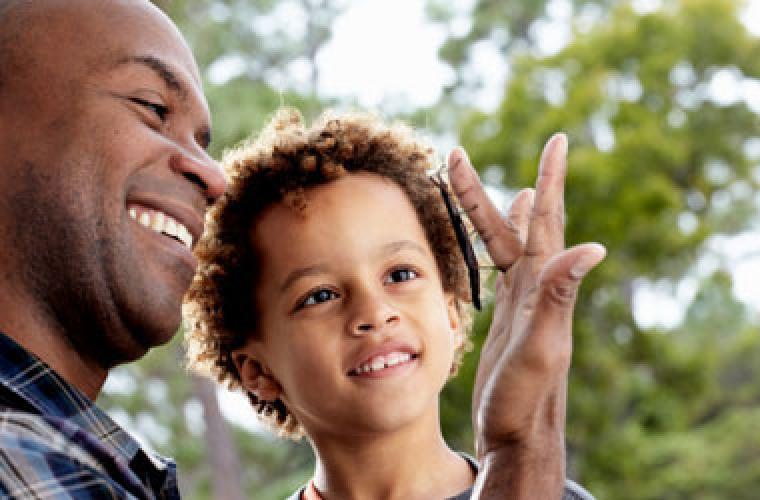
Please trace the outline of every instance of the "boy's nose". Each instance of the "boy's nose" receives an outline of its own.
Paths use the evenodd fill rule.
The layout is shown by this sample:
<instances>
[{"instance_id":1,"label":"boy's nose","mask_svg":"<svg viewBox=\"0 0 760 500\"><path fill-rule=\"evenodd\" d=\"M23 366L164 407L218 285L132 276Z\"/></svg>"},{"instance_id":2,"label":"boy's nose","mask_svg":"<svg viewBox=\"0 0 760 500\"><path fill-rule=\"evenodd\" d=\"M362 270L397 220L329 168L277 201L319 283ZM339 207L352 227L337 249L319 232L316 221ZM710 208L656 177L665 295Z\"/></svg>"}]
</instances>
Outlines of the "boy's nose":
<instances>
[{"instance_id":1,"label":"boy's nose","mask_svg":"<svg viewBox=\"0 0 760 500\"><path fill-rule=\"evenodd\" d=\"M350 335L358 336L376 332L387 326L400 322L400 317L397 311L389 305L384 303L375 303L363 308L357 313L349 326Z\"/></svg>"}]
</instances>

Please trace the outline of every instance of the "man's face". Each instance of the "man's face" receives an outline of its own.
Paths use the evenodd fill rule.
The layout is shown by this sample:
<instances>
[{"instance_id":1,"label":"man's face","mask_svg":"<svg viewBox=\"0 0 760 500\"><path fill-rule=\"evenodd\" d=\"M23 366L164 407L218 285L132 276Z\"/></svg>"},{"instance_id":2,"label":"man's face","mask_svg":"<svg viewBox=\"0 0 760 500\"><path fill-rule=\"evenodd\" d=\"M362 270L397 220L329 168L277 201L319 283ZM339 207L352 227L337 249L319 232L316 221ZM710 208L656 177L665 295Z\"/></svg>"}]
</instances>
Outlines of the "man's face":
<instances>
[{"instance_id":1,"label":"man's face","mask_svg":"<svg viewBox=\"0 0 760 500\"><path fill-rule=\"evenodd\" d=\"M18 71L4 76L0 96L0 164L4 170L5 193L0 205L0 228L12 232L17 247L6 251L16 262L15 278L38 301L78 350L108 366L139 357L149 348L168 341L180 323L180 301L193 275L195 260L189 248L202 231L202 218L208 202L224 192L222 173L206 153L209 140L210 119L193 56L171 22L148 2L67 0L44 2L45 8L33 8L22 16L29 28L20 35L27 48L17 51L10 66Z\"/></svg>"}]
</instances>

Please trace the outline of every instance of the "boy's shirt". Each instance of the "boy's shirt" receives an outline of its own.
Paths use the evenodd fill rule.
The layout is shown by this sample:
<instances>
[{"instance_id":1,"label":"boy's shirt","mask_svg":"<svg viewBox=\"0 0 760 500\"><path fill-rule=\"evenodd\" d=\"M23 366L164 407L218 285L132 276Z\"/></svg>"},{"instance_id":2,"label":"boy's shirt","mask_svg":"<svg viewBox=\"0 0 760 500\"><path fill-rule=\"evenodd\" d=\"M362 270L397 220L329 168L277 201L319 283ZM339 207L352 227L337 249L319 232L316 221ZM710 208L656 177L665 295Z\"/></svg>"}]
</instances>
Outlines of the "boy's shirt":
<instances>
[{"instance_id":1,"label":"boy's shirt","mask_svg":"<svg viewBox=\"0 0 760 500\"><path fill-rule=\"evenodd\" d=\"M571 480L567 479L565 485L562 500L595 500L591 494L579 485ZM321 500L321 497L310 481L306 486L303 487L288 498L288 500ZM444 500L469 500L472 494L472 487L455 496ZM465 453L460 453L470 466L474 473L477 474L479 468L474 458Z\"/></svg>"},{"instance_id":2,"label":"boy's shirt","mask_svg":"<svg viewBox=\"0 0 760 500\"><path fill-rule=\"evenodd\" d=\"M179 500L175 464L142 448L139 443L82 393L59 376L47 365L0 332L0 498L150 499Z\"/></svg>"}]
</instances>

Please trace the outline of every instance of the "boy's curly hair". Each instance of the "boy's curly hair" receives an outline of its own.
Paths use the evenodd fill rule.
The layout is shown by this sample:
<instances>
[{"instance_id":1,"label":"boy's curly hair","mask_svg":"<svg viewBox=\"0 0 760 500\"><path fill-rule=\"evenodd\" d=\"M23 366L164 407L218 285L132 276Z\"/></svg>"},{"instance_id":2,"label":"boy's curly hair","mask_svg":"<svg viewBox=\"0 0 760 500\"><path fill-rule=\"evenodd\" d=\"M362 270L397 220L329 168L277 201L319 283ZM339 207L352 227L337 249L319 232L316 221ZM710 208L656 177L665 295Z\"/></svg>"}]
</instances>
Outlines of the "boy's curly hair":
<instances>
[{"instance_id":1,"label":"boy's curly hair","mask_svg":"<svg viewBox=\"0 0 760 500\"><path fill-rule=\"evenodd\" d=\"M260 335L252 292L258 276L257 256L250 240L252 226L267 207L282 201L298 211L305 207L304 191L354 172L369 172L391 180L401 188L412 203L436 260L444 291L454 294L461 317L462 348L457 353L452 375L456 370L469 343L466 336L469 329L471 295L466 267L439 190L429 178L427 171L434 167L433 150L418 139L410 128L401 124L385 124L376 116L366 113L323 114L307 129L299 112L292 109L281 109L255 139L228 153L222 163L229 181L228 190L207 213L205 231L194 249L200 265L183 303L189 363L193 369L210 375L233 389L241 387L241 378L232 359L233 350L242 347L250 336ZM250 400L262 420L273 425L279 435L299 438L303 430L281 401L263 401L249 393Z\"/></svg>"}]
</instances>

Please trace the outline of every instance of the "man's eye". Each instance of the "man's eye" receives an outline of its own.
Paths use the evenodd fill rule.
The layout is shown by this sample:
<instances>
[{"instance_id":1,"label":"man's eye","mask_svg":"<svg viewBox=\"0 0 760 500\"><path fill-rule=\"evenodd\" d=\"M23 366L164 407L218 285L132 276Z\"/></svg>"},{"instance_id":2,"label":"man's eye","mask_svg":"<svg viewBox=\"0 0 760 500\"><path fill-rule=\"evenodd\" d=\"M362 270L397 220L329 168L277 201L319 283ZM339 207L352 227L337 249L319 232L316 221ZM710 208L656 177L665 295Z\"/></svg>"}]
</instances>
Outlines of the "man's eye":
<instances>
[{"instance_id":1,"label":"man's eye","mask_svg":"<svg viewBox=\"0 0 760 500\"><path fill-rule=\"evenodd\" d=\"M394 270L390 272L387 278L387 282L394 283L402 282L407 281L414 279L418 277L418 273L412 269L404 268L400 268Z\"/></svg>"},{"instance_id":2,"label":"man's eye","mask_svg":"<svg viewBox=\"0 0 760 500\"><path fill-rule=\"evenodd\" d=\"M169 111L167 107L163 105L147 100L139 98L131 98L130 100L135 103L149 110L158 117L161 122L165 121Z\"/></svg>"},{"instance_id":3,"label":"man's eye","mask_svg":"<svg viewBox=\"0 0 760 500\"><path fill-rule=\"evenodd\" d=\"M305 307L311 306L323 303L338 298L339 296L335 291L328 289L320 289L313 292L304 299L299 305L299 309Z\"/></svg>"}]
</instances>

